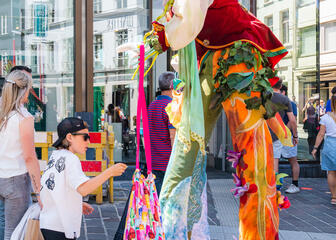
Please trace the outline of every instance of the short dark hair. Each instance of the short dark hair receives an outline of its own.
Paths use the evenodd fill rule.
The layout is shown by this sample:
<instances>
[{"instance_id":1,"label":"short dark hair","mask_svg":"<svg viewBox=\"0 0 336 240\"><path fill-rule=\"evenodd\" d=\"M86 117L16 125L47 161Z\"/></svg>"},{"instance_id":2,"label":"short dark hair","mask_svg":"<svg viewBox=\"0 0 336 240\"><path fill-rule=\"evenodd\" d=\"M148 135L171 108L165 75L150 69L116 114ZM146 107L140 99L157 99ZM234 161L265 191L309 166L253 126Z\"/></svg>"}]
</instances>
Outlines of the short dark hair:
<instances>
[{"instance_id":1,"label":"short dark hair","mask_svg":"<svg viewBox=\"0 0 336 240\"><path fill-rule=\"evenodd\" d=\"M280 78L279 80L275 85L274 83L273 88L278 89L280 90L282 86L282 81Z\"/></svg>"},{"instance_id":2,"label":"short dark hair","mask_svg":"<svg viewBox=\"0 0 336 240\"><path fill-rule=\"evenodd\" d=\"M280 91L283 92L284 90L286 97L288 93L288 89L286 85L282 85L282 88L281 86Z\"/></svg>"},{"instance_id":3,"label":"short dark hair","mask_svg":"<svg viewBox=\"0 0 336 240\"><path fill-rule=\"evenodd\" d=\"M19 66L15 66L11 68L10 73L16 70L25 71L29 73L32 73L32 71L29 67L21 65L17 65Z\"/></svg>"},{"instance_id":4,"label":"short dark hair","mask_svg":"<svg viewBox=\"0 0 336 240\"><path fill-rule=\"evenodd\" d=\"M1 77L0 78L0 98L2 94L2 89L5 82L5 78Z\"/></svg>"},{"instance_id":5,"label":"short dark hair","mask_svg":"<svg viewBox=\"0 0 336 240\"><path fill-rule=\"evenodd\" d=\"M331 92L332 94L336 94L336 86L332 88Z\"/></svg>"}]
</instances>

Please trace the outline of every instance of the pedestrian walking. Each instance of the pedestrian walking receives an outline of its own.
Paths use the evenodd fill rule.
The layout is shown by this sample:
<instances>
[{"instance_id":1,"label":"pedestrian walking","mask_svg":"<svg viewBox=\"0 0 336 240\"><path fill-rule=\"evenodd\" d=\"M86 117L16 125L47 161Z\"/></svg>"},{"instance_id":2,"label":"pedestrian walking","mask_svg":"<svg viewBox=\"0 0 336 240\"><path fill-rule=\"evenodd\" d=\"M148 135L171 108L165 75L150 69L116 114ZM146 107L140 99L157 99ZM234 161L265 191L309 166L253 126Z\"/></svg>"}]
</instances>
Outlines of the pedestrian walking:
<instances>
[{"instance_id":1,"label":"pedestrian walking","mask_svg":"<svg viewBox=\"0 0 336 240\"><path fill-rule=\"evenodd\" d=\"M160 193L164 177L171 153L175 137L176 130L172 124L170 123L169 118L165 109L170 102L172 101L173 83L175 76L174 72L165 72L160 75L159 80L159 87L162 93L148 106L148 114L151 146L152 158L152 171L156 177L155 183L159 196Z\"/></svg>"},{"instance_id":2,"label":"pedestrian walking","mask_svg":"<svg viewBox=\"0 0 336 240\"><path fill-rule=\"evenodd\" d=\"M43 208L40 214L40 225L41 231L45 240L50 240L77 239L80 235L80 231L82 214L88 214L92 213L93 209L90 205L82 202L82 196L88 195L112 176L120 176L128 166L120 163L112 166L94 178L89 178L83 173L80 161L76 154L85 154L88 147L90 137L87 124L83 120L76 118L65 118L57 127L58 139L53 145L56 149L51 155L46 169L43 174L41 181L42 188L41 193L41 200L43 204Z\"/></svg>"},{"instance_id":3,"label":"pedestrian walking","mask_svg":"<svg viewBox=\"0 0 336 240\"><path fill-rule=\"evenodd\" d=\"M294 193L298 192L298 182L300 171L300 167L297 160L297 145L293 146L294 147L283 146L281 150L281 156L284 158L288 159L291 166L292 174L292 183L285 192L288 193ZM297 119L297 106L294 101L290 101L292 107L293 113L293 114L295 118L295 123ZM288 97L288 91L287 86L283 85L282 86L280 90L281 94L287 97ZM287 114L285 114L283 118L283 123L289 127L288 122L289 124L289 119ZM292 135L294 134L292 130Z\"/></svg>"},{"instance_id":4,"label":"pedestrian walking","mask_svg":"<svg viewBox=\"0 0 336 240\"><path fill-rule=\"evenodd\" d=\"M40 180L40 167L36 156L34 144L34 118L23 105L28 102L29 92L32 86L32 78L28 73L20 70L13 70L6 78L2 93L0 108L0 137L1 141L0 150L0 205L4 205L4 216L5 220L4 233L4 239L9 240L12 233L27 209L31 201L31 183L32 181L33 190L39 202Z\"/></svg>"},{"instance_id":5,"label":"pedestrian walking","mask_svg":"<svg viewBox=\"0 0 336 240\"><path fill-rule=\"evenodd\" d=\"M331 108L331 99L328 99L327 103L326 104L326 112L331 112L332 111ZM336 86L334 87L333 87L331 91L332 95L332 96L336 96Z\"/></svg>"},{"instance_id":6,"label":"pedestrian walking","mask_svg":"<svg viewBox=\"0 0 336 240\"><path fill-rule=\"evenodd\" d=\"M280 116L284 122L288 127L291 130L292 134L293 147L284 146L272 131L271 132L273 143L274 165L275 172L278 173L279 161L281 156L288 159L291 165L292 171L292 183L289 187L285 192L288 193L295 193L300 192L300 187L299 189L298 181L300 169L299 165L297 161L297 149L298 137L296 119L293 113L293 109L292 104L289 98L285 95L281 93L282 81L280 78L273 87L273 91L272 102L276 103L281 104L287 107L287 110L279 111Z\"/></svg>"},{"instance_id":7,"label":"pedestrian walking","mask_svg":"<svg viewBox=\"0 0 336 240\"><path fill-rule=\"evenodd\" d=\"M316 159L316 154L319 147L325 136L322 154L321 166L322 170L328 171L327 177L330 190L331 194L331 204L336 205L336 157L335 159L336 153L336 96L332 96L331 101L331 112L326 112L328 113L321 117L320 124L320 129L318 134L316 140L313 151L312 150L312 154Z\"/></svg>"},{"instance_id":8,"label":"pedestrian walking","mask_svg":"<svg viewBox=\"0 0 336 240\"><path fill-rule=\"evenodd\" d=\"M157 191L158 195L160 195L161 188L170 156L175 136L176 130L170 122L167 114L165 109L172 100L173 82L175 75L173 72L164 72L159 77L159 86L161 93L148 107L148 111L149 129L151 146L152 164L152 172L155 176L155 184ZM115 235L114 240L122 240L125 226L127 213L129 203L129 199L128 197L124 210L119 226Z\"/></svg>"}]
</instances>

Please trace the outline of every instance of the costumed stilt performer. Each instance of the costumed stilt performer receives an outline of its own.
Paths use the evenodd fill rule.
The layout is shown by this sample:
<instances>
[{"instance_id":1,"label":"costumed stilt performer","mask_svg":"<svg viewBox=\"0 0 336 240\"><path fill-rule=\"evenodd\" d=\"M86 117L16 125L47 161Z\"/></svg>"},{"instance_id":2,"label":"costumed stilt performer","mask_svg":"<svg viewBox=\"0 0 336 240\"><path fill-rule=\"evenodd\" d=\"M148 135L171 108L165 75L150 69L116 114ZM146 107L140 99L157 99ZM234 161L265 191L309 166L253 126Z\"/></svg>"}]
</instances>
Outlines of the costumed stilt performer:
<instances>
[{"instance_id":1,"label":"costumed stilt performer","mask_svg":"<svg viewBox=\"0 0 336 240\"><path fill-rule=\"evenodd\" d=\"M166 239L210 239L207 220L206 179L206 162L205 147L209 140L211 133L223 107L229 124L234 150L228 153L228 159L236 169L234 179L236 186L232 191L236 197L240 197L239 218L239 238L246 240L265 240L278 239L279 216L278 209L288 207L289 203L276 189L277 180L273 168L273 156L272 141L268 127L277 135L284 145L291 145L290 132L283 123L277 111L282 110L283 106L271 103L272 87L278 79L274 67L288 52L265 24L261 22L239 4L237 0L165 0L164 19L153 23L154 29L150 35L146 35L146 43L156 52L150 52L147 57L156 56L170 47L174 50L178 50L179 66L179 79L175 79L174 86L176 90L172 103L166 108L171 122L177 129L177 135L160 195L160 202Z\"/></svg>"}]
</instances>

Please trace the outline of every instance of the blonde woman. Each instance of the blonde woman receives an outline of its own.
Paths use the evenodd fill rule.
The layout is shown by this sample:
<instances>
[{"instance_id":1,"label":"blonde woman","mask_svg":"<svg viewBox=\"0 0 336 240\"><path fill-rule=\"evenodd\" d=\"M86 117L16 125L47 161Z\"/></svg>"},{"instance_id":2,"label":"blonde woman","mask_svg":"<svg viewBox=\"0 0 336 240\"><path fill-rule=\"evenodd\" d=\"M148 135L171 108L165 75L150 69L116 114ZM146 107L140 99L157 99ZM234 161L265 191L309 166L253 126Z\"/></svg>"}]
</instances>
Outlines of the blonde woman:
<instances>
[{"instance_id":1,"label":"blonde woman","mask_svg":"<svg viewBox=\"0 0 336 240\"><path fill-rule=\"evenodd\" d=\"M336 147L335 149L336 143L336 96L332 96L331 101L331 111L321 117L320 124L320 129L318 134L316 140L312 154L315 159L317 150L322 141L326 135L322 152L321 166L322 170L328 171L327 179L331 194L331 204L336 205L336 157L335 159L336 153Z\"/></svg>"},{"instance_id":2,"label":"blonde woman","mask_svg":"<svg viewBox=\"0 0 336 240\"><path fill-rule=\"evenodd\" d=\"M38 161L35 153L34 140L34 121L33 117L23 105L28 102L29 92L32 86L32 78L26 71L15 70L7 76L4 84L0 106L0 137L1 141L0 148L0 204L4 204L5 220L5 226L4 239L9 240L12 233L24 214L31 201L31 183L41 206L39 198L40 184L40 170Z\"/></svg>"}]
</instances>

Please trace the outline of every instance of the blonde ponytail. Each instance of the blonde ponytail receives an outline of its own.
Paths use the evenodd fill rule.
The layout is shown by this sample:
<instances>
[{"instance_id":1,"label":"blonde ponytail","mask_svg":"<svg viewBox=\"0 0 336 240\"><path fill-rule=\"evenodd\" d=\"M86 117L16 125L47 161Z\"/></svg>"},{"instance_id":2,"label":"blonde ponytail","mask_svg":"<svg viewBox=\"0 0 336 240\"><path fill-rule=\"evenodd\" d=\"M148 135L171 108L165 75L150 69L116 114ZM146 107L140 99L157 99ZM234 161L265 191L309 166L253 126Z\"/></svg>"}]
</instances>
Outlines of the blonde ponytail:
<instances>
[{"instance_id":1,"label":"blonde ponytail","mask_svg":"<svg viewBox=\"0 0 336 240\"><path fill-rule=\"evenodd\" d=\"M9 115L13 110L21 114L19 110L23 99L28 91L32 88L32 78L26 73L20 70L15 70L9 74L6 78L5 83L3 87L2 95L0 105L0 130L7 122Z\"/></svg>"}]
</instances>

